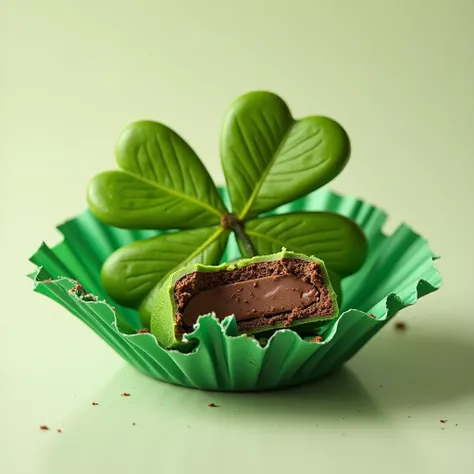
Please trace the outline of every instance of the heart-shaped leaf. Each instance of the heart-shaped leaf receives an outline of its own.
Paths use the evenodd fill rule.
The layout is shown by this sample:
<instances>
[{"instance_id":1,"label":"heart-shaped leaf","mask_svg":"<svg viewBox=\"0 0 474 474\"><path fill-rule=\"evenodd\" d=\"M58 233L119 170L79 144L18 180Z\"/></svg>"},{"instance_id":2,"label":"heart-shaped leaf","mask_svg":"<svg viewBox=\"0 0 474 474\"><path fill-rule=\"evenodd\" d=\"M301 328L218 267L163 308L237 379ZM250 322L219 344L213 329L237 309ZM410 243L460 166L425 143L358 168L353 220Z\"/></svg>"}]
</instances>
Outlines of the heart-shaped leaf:
<instances>
[{"instance_id":1,"label":"heart-shaped leaf","mask_svg":"<svg viewBox=\"0 0 474 474\"><path fill-rule=\"evenodd\" d=\"M301 212L273 216L251 220L245 223L245 231L259 254L264 255L275 253L284 248L296 252L314 256L323 260L329 271L345 276L352 274L362 266L367 254L367 242L365 236L359 226L353 221L339 214L324 212Z\"/></svg>"},{"instance_id":2,"label":"heart-shaped leaf","mask_svg":"<svg viewBox=\"0 0 474 474\"><path fill-rule=\"evenodd\" d=\"M103 285L108 294L117 302L127 307L138 307L146 296L171 272L185 265L194 263L215 264L219 262L227 242L228 232L219 227L211 227L168 233L143 240L134 242L115 251L104 263L101 276Z\"/></svg>"},{"instance_id":3,"label":"heart-shaped leaf","mask_svg":"<svg viewBox=\"0 0 474 474\"><path fill-rule=\"evenodd\" d=\"M126 128L119 138L116 150L116 158L121 171L113 171L102 173L94 177L89 184L87 192L88 204L95 216L107 224L121 228L138 229L192 228L218 225L226 209L213 182L205 167L190 146L171 129L159 123L150 121L134 122Z\"/></svg>"},{"instance_id":4,"label":"heart-shaped leaf","mask_svg":"<svg viewBox=\"0 0 474 474\"><path fill-rule=\"evenodd\" d=\"M231 106L224 119L220 142L221 158L234 213L242 220L256 216L300 197L321 187L337 176L347 163L350 153L350 141L344 129L336 122L326 117L316 116L295 120L285 102L274 93L257 91L241 96Z\"/></svg>"}]
</instances>

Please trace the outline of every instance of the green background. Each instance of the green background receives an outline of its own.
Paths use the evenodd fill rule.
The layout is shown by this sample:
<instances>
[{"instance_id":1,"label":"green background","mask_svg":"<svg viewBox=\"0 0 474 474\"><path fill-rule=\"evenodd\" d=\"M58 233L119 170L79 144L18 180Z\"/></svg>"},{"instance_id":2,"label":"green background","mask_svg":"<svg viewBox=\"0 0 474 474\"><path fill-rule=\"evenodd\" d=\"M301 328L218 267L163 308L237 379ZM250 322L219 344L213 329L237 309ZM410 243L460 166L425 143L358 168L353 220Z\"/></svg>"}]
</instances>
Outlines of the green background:
<instances>
[{"instance_id":1,"label":"green background","mask_svg":"<svg viewBox=\"0 0 474 474\"><path fill-rule=\"evenodd\" d=\"M2 473L61 473L150 471L199 472L230 472L284 472L307 469L343 472L446 472L447 467L465 473L473 472L474 410L474 319L471 305L472 279L469 266L474 260L472 245L474 82L474 3L470 0L437 0L239 1L213 0L113 2L109 0L74 2L54 0L4 0L0 6L0 124L3 132L0 142L0 242L3 250L0 277L2 343L0 347L0 405L2 412L0 467ZM102 341L60 307L33 293L25 274L33 269L26 259L44 238L52 246L59 238L54 226L85 209L84 183L97 172L114 167L113 148L120 130L135 119L158 119L176 128L205 160L219 184L218 133L221 118L229 102L244 91L258 88L272 89L287 100L295 116L317 113L332 116L343 124L352 138L353 156L344 173L333 182L334 189L363 197L390 212L389 231L404 221L429 238L432 249L443 256L437 264L445 280L442 289L399 316L410 328L399 334L389 324L340 374L321 385L281 394L258 396L211 395L156 383L128 368ZM44 423L64 432L40 432L38 426ZM217 409L207 408L210 401L222 405ZM119 397L124 390L133 394L130 398Z\"/></svg>"}]
</instances>

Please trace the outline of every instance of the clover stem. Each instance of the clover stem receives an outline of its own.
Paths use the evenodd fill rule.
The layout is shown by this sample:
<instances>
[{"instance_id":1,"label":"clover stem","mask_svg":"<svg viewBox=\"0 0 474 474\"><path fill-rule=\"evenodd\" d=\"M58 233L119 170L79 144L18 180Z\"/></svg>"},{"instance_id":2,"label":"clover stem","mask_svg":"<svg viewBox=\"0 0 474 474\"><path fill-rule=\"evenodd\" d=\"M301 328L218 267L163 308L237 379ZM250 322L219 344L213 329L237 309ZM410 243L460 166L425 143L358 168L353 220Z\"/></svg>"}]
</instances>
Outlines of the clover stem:
<instances>
[{"instance_id":1,"label":"clover stem","mask_svg":"<svg viewBox=\"0 0 474 474\"><path fill-rule=\"evenodd\" d=\"M239 220L232 214L227 214L227 213L222 216L221 225L224 229L230 230L234 232L236 236L238 241L242 244L241 249L247 258L253 257L257 255L257 253L251 241L244 231L244 227L243 223Z\"/></svg>"},{"instance_id":2,"label":"clover stem","mask_svg":"<svg viewBox=\"0 0 474 474\"><path fill-rule=\"evenodd\" d=\"M235 233L238 239L241 243L245 252L245 256L251 258L249 257L254 257L257 253L251 241L245 232L243 227L240 223L232 227L233 232Z\"/></svg>"}]
</instances>

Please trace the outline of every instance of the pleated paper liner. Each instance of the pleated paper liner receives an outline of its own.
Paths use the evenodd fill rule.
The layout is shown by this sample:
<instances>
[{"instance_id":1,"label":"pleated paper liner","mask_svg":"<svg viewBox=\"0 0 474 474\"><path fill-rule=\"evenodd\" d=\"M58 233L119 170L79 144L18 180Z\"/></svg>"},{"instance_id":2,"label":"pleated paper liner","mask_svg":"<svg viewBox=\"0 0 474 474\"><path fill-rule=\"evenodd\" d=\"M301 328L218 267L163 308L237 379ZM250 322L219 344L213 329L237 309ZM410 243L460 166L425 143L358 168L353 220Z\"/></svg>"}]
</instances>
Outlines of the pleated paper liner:
<instances>
[{"instance_id":1,"label":"pleated paper liner","mask_svg":"<svg viewBox=\"0 0 474 474\"><path fill-rule=\"evenodd\" d=\"M282 207L273 213L322 210L337 212L353 219L362 227L369 241L369 256L362 269L343 281L343 298L340 317L319 330L323 342L311 342L312 336L304 338L290 330L279 330L263 345L253 338L238 334L234 317L228 317L221 324L211 315L201 317L188 339L197 341L197 347L188 354L162 349L153 335L136 333L141 327L140 319L136 311L116 305L106 294L100 283L100 269L106 258L116 249L133 241L157 235L158 231L132 231L113 228L100 222L88 211L58 227L64 237L63 242L51 249L44 243L30 259L39 268L31 276L34 280L34 289L60 304L90 327L124 359L144 373L161 381L206 390L237 391L255 391L282 388L312 381L336 369L349 359L400 310L415 303L419 298L436 290L441 286L441 278L434 265L435 256L431 251L426 240L404 224L391 235L384 235L381 229L387 217L383 211L356 198L340 196L327 190L321 190ZM223 261L229 261L240 257L235 240L230 240ZM221 190L226 200L225 190Z\"/></svg>"}]
</instances>

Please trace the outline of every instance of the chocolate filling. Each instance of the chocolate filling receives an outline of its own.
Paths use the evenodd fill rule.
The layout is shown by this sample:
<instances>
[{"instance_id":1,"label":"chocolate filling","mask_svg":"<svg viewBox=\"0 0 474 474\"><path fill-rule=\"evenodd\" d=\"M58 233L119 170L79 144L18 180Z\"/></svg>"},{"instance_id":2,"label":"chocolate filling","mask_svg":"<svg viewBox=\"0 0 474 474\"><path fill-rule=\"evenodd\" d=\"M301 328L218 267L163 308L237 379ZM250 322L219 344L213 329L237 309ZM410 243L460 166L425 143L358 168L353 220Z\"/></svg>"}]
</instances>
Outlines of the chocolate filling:
<instances>
[{"instance_id":1,"label":"chocolate filling","mask_svg":"<svg viewBox=\"0 0 474 474\"><path fill-rule=\"evenodd\" d=\"M176 322L176 335L179 336L190 331L199 316L214 312L219 320L234 313L239 331L246 331L260 327L271 326L283 321L286 327L295 320L318 316L322 317L331 315L335 309L323 278L319 263L291 258L252 264L242 268L213 272L193 272L182 277L175 285L175 299L177 307Z\"/></svg>"}]
</instances>

